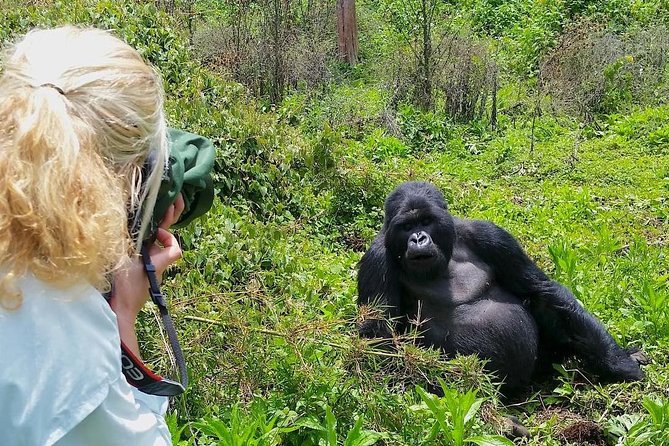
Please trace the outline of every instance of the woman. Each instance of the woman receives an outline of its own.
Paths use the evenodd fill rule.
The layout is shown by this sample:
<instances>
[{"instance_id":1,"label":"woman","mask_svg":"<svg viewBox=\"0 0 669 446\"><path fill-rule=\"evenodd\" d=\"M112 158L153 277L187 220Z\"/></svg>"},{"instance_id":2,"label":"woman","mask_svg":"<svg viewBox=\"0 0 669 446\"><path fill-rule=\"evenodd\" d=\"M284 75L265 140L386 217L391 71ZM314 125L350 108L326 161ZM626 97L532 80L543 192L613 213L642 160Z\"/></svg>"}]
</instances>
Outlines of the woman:
<instances>
[{"instance_id":1,"label":"woman","mask_svg":"<svg viewBox=\"0 0 669 446\"><path fill-rule=\"evenodd\" d=\"M153 207L165 164L167 144L162 85L159 76L134 49L110 34L101 30L66 27L30 32L5 55L0 83L0 353L0 442L4 445L163 445L172 442L163 418L168 399L144 394L129 386L122 374L120 364L120 340L139 356L134 320L147 299L147 282L137 255L139 241L149 225L150 211L141 221L139 234L128 234L128 216ZM181 200L167 210L150 255L159 273L181 256L180 247L167 228L178 219L184 204ZM142 167L149 154L156 161L147 178L142 178ZM114 281L111 303L107 303L100 293L109 289Z\"/></svg>"}]
</instances>

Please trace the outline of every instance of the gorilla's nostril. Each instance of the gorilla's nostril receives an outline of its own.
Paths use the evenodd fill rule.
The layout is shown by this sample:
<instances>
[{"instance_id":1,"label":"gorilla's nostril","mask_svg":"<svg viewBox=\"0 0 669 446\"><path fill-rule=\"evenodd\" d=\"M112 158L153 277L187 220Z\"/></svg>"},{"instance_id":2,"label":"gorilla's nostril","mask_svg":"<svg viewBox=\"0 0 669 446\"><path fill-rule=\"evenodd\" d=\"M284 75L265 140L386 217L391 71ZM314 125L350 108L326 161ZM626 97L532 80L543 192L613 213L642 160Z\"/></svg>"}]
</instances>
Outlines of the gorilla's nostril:
<instances>
[{"instance_id":1,"label":"gorilla's nostril","mask_svg":"<svg viewBox=\"0 0 669 446\"><path fill-rule=\"evenodd\" d=\"M417 239L417 243L419 246L423 246L427 244L429 244L430 238L424 231L422 231L418 234Z\"/></svg>"}]
</instances>

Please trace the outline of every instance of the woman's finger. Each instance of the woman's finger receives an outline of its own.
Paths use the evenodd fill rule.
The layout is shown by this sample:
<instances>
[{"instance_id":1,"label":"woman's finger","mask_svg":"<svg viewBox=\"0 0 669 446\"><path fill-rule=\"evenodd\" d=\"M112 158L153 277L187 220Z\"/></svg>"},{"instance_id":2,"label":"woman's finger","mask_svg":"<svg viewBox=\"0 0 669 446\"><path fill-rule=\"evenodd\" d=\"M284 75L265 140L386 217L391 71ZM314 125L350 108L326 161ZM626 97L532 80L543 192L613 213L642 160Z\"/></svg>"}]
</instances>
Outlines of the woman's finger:
<instances>
[{"instance_id":1,"label":"woman's finger","mask_svg":"<svg viewBox=\"0 0 669 446\"><path fill-rule=\"evenodd\" d=\"M158 227L160 228L167 229L173 224L175 220L174 215L175 211L175 207L173 203L167 209L160 222Z\"/></svg>"},{"instance_id":2,"label":"woman's finger","mask_svg":"<svg viewBox=\"0 0 669 446\"><path fill-rule=\"evenodd\" d=\"M164 229L168 229L172 225L177 222L183 212L185 208L185 202L183 198L182 194L178 194L177 198L173 204L169 206L160 222L159 227Z\"/></svg>"},{"instance_id":3,"label":"woman's finger","mask_svg":"<svg viewBox=\"0 0 669 446\"><path fill-rule=\"evenodd\" d=\"M174 212L174 220L173 224L177 222L182 214L185 208L185 201L182 194L180 193L177 197L174 204L175 209Z\"/></svg>"},{"instance_id":4,"label":"woman's finger","mask_svg":"<svg viewBox=\"0 0 669 446\"><path fill-rule=\"evenodd\" d=\"M152 262L156 268L157 272L160 274L170 265L178 260L182 255L182 251L176 238L168 231L162 228L158 228L156 242L162 246L155 245L150 248L149 252Z\"/></svg>"}]
</instances>

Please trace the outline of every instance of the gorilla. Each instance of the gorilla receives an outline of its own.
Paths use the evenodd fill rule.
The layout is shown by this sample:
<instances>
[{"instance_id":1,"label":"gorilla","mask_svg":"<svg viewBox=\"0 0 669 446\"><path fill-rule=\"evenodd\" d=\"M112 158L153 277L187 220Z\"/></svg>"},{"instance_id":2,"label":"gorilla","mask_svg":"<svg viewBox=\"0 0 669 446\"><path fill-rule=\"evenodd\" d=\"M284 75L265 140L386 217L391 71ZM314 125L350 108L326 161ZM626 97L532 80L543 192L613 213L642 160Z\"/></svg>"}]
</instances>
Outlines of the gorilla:
<instances>
[{"instance_id":1,"label":"gorilla","mask_svg":"<svg viewBox=\"0 0 669 446\"><path fill-rule=\"evenodd\" d=\"M456 218L449 213L442 193L433 185L423 182L408 182L399 186L386 198L384 226L359 262L358 283L358 306L380 304L399 333L417 324L422 345L438 347L448 356L456 354L476 354L487 361L487 368L505 381L502 390L506 396L527 388L536 371L570 356L576 356L586 369L604 382L641 380L643 374L635 357L620 347L597 319L586 311L567 288L547 277L525 253L513 236L491 222ZM380 319L368 319L359 326L361 336L388 338L392 336L388 322Z\"/></svg>"}]
</instances>

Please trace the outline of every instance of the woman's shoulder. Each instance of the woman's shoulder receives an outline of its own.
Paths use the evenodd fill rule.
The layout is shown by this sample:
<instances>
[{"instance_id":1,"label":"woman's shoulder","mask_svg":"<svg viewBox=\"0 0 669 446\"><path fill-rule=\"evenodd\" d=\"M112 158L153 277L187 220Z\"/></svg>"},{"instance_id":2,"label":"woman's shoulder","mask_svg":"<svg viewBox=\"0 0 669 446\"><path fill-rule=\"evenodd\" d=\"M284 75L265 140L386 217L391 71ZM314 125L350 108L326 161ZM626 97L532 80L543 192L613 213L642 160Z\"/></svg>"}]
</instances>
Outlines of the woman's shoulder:
<instances>
[{"instance_id":1,"label":"woman's shoulder","mask_svg":"<svg viewBox=\"0 0 669 446\"><path fill-rule=\"evenodd\" d=\"M13 331L9 334L14 340L13 347L32 347L47 357L52 356L54 346L60 353L77 353L76 363L81 360L99 362L109 356L118 357L120 342L115 315L100 292L87 283L78 283L64 287L53 285L38 279L30 274L18 280L24 301L18 310L0 312L0 331Z\"/></svg>"},{"instance_id":2,"label":"woman's shoulder","mask_svg":"<svg viewBox=\"0 0 669 446\"><path fill-rule=\"evenodd\" d=\"M12 311L0 310L0 350L3 356L3 371L0 378L0 432L16 433L18 444L51 444L84 418L104 400L111 385L122 376L120 368L120 342L115 316L100 293L88 284L82 283L64 288L53 286L29 275L18 280L24 301L19 309Z\"/></svg>"}]
</instances>

